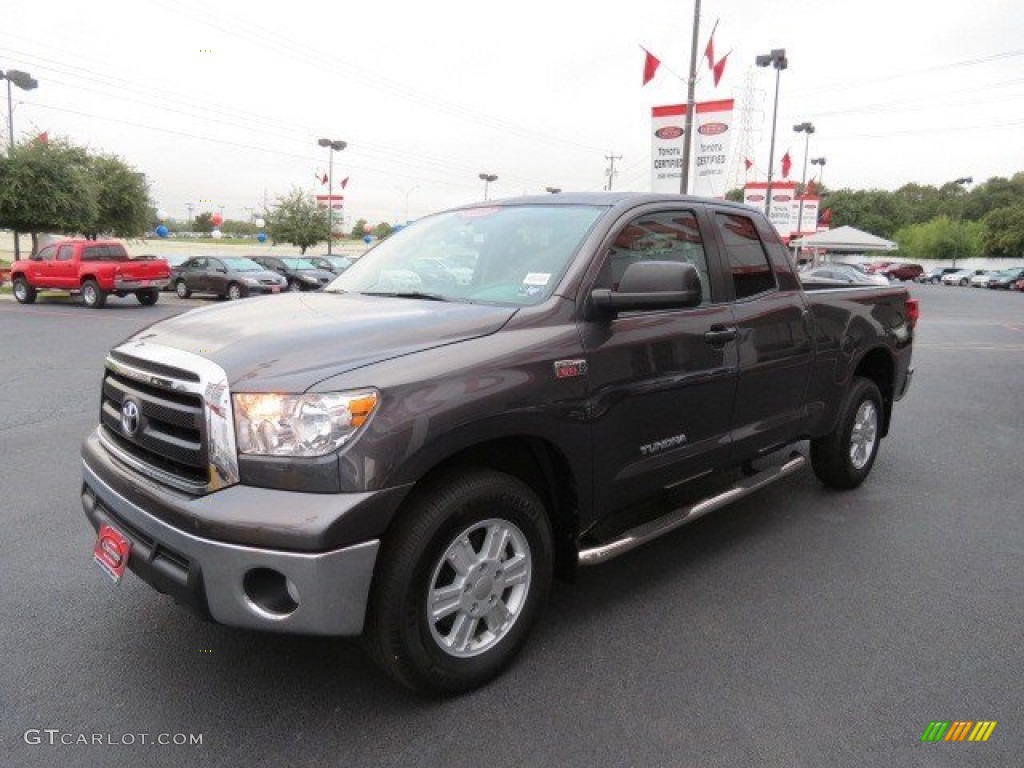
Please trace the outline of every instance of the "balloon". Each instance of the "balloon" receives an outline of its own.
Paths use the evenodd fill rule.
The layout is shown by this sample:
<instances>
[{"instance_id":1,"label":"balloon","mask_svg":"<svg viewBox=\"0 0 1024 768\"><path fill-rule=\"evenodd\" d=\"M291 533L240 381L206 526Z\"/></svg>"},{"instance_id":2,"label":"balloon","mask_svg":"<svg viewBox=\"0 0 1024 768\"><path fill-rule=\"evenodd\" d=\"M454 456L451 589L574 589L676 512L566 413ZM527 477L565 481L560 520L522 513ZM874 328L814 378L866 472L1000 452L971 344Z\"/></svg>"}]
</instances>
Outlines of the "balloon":
<instances>
[{"instance_id":1,"label":"balloon","mask_svg":"<svg viewBox=\"0 0 1024 768\"><path fill-rule=\"evenodd\" d=\"M373 241L373 237L367 234L362 239L365 244L369 244Z\"/></svg>"},{"instance_id":2,"label":"balloon","mask_svg":"<svg viewBox=\"0 0 1024 768\"><path fill-rule=\"evenodd\" d=\"M214 239L221 239L223 235L221 231L218 229L214 229L211 233L211 237Z\"/></svg>"},{"instance_id":3,"label":"balloon","mask_svg":"<svg viewBox=\"0 0 1024 768\"><path fill-rule=\"evenodd\" d=\"M168 228L162 224L155 229L156 233L159 237L164 238L168 236L169 232Z\"/></svg>"},{"instance_id":4,"label":"balloon","mask_svg":"<svg viewBox=\"0 0 1024 768\"><path fill-rule=\"evenodd\" d=\"M161 209L156 212L156 216L159 221L163 222L168 218L168 214L165 210Z\"/></svg>"},{"instance_id":5,"label":"balloon","mask_svg":"<svg viewBox=\"0 0 1024 768\"><path fill-rule=\"evenodd\" d=\"M265 225L265 220L262 218L256 218L254 224L259 228L263 228Z\"/></svg>"},{"instance_id":6,"label":"balloon","mask_svg":"<svg viewBox=\"0 0 1024 768\"><path fill-rule=\"evenodd\" d=\"M258 232L256 239L261 243L265 242L267 240L267 236L265 232L260 232L259 234Z\"/></svg>"},{"instance_id":7,"label":"balloon","mask_svg":"<svg viewBox=\"0 0 1024 768\"><path fill-rule=\"evenodd\" d=\"M222 224L224 220L222 215L218 213L212 214L212 215L210 220L214 227L218 227Z\"/></svg>"},{"instance_id":8,"label":"balloon","mask_svg":"<svg viewBox=\"0 0 1024 768\"><path fill-rule=\"evenodd\" d=\"M372 231L373 227L369 222L365 223L363 228L364 232L368 233Z\"/></svg>"}]
</instances>

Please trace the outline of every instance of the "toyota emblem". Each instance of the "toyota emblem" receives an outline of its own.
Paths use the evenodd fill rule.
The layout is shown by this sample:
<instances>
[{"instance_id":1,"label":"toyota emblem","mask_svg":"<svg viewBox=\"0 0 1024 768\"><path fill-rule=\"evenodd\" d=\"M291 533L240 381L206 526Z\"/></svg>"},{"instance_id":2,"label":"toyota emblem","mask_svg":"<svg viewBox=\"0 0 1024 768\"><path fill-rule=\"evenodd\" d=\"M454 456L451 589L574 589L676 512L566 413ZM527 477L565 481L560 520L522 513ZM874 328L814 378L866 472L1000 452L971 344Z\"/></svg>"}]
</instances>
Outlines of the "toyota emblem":
<instances>
[{"instance_id":1,"label":"toyota emblem","mask_svg":"<svg viewBox=\"0 0 1024 768\"><path fill-rule=\"evenodd\" d=\"M122 403L121 412L121 424L123 432L130 437L134 436L139 428L140 416L139 405L133 400L127 399Z\"/></svg>"}]
</instances>

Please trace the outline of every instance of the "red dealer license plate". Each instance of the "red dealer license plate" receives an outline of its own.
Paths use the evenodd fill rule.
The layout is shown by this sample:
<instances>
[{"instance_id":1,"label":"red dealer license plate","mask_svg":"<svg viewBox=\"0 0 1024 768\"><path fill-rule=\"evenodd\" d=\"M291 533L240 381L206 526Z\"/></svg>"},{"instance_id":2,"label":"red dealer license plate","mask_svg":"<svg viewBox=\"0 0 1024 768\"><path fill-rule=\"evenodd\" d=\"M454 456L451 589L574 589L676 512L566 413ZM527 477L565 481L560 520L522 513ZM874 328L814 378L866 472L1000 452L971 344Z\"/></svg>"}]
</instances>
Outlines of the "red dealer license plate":
<instances>
[{"instance_id":1,"label":"red dealer license plate","mask_svg":"<svg viewBox=\"0 0 1024 768\"><path fill-rule=\"evenodd\" d=\"M120 581L127 565L131 549L131 542L121 533L107 524L101 524L93 551L93 560L116 584Z\"/></svg>"}]
</instances>

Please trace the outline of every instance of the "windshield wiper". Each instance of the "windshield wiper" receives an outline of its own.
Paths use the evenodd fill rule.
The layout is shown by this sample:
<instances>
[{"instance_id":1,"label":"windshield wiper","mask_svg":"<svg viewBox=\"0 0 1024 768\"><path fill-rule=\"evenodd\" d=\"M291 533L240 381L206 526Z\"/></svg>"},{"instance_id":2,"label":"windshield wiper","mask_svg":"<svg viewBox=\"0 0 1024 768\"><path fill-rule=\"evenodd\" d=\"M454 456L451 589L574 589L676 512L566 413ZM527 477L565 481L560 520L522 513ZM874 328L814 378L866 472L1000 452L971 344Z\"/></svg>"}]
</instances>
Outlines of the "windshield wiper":
<instances>
[{"instance_id":1,"label":"windshield wiper","mask_svg":"<svg viewBox=\"0 0 1024 768\"><path fill-rule=\"evenodd\" d=\"M399 298L422 299L427 300L447 302L451 299L439 294L422 292L410 291L408 292L363 292L363 295L376 296L381 296Z\"/></svg>"}]
</instances>

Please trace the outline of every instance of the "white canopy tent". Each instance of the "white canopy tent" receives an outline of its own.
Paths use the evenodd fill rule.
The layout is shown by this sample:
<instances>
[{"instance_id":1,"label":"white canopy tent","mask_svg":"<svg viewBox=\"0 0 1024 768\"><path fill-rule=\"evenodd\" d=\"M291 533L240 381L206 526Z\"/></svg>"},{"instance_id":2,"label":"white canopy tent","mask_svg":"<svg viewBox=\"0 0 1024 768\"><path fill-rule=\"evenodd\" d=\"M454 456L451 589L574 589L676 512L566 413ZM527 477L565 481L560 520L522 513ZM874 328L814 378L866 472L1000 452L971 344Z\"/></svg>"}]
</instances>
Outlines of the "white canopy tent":
<instances>
[{"instance_id":1,"label":"white canopy tent","mask_svg":"<svg viewBox=\"0 0 1024 768\"><path fill-rule=\"evenodd\" d=\"M896 243L849 226L844 226L789 241L789 245L804 248L809 248L832 251L862 252L869 251L892 251L898 249Z\"/></svg>"}]
</instances>

